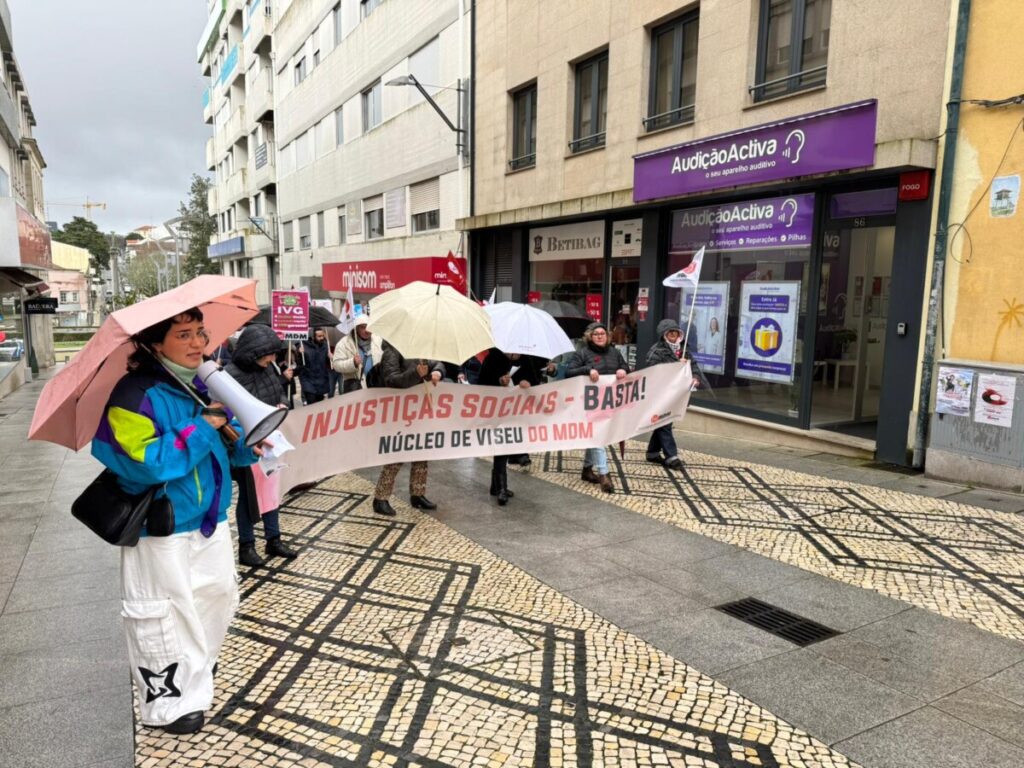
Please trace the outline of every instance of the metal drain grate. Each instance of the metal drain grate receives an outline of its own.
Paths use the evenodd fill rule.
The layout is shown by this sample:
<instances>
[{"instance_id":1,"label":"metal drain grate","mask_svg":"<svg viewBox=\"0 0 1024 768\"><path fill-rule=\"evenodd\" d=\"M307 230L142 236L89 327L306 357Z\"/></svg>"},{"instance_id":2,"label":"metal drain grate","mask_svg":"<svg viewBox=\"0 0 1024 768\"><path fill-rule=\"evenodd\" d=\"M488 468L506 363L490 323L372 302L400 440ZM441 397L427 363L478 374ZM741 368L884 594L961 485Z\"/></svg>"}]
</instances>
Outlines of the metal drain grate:
<instances>
[{"instance_id":1,"label":"metal drain grate","mask_svg":"<svg viewBox=\"0 0 1024 768\"><path fill-rule=\"evenodd\" d=\"M716 609L779 637L787 640L799 646L806 646L840 634L838 631L753 598L746 598L741 600L717 606Z\"/></svg>"}]
</instances>

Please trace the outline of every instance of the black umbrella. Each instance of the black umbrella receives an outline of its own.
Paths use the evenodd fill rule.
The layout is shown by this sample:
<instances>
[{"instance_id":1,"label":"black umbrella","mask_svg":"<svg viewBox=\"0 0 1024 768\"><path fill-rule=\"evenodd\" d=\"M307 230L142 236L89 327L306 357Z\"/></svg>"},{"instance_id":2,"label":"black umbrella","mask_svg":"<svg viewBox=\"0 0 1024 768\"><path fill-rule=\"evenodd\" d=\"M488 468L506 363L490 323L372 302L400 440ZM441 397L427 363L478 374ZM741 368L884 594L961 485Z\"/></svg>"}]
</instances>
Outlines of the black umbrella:
<instances>
[{"instance_id":1,"label":"black umbrella","mask_svg":"<svg viewBox=\"0 0 1024 768\"><path fill-rule=\"evenodd\" d=\"M310 308L310 328L326 328L333 327L339 324L340 320L328 310L318 305L312 305ZM270 306L262 306L259 313L246 324L257 324L271 326L271 310Z\"/></svg>"}]
</instances>

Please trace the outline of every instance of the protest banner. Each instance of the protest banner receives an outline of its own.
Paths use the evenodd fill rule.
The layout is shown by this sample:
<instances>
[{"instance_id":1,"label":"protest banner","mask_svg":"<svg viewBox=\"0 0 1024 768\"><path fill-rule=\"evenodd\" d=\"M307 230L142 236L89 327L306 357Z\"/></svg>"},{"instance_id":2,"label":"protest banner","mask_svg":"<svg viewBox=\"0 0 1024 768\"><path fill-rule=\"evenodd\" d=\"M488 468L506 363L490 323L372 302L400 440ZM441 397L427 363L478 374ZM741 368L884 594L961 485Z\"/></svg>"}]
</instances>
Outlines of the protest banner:
<instances>
[{"instance_id":1,"label":"protest banner","mask_svg":"<svg viewBox=\"0 0 1024 768\"><path fill-rule=\"evenodd\" d=\"M272 329L284 340L302 340L308 337L309 333L310 307L310 299L308 291L290 290L273 290L271 294L271 319Z\"/></svg>"},{"instance_id":2,"label":"protest banner","mask_svg":"<svg viewBox=\"0 0 1024 768\"><path fill-rule=\"evenodd\" d=\"M530 388L467 386L449 383L419 385L409 389L364 389L294 411L280 429L295 449L287 454L280 488L285 489L355 469L398 462L466 458L596 447L616 443L682 418L688 403L692 378L689 361L659 365L630 374L620 382L608 374L595 383L583 376Z\"/></svg>"}]
</instances>

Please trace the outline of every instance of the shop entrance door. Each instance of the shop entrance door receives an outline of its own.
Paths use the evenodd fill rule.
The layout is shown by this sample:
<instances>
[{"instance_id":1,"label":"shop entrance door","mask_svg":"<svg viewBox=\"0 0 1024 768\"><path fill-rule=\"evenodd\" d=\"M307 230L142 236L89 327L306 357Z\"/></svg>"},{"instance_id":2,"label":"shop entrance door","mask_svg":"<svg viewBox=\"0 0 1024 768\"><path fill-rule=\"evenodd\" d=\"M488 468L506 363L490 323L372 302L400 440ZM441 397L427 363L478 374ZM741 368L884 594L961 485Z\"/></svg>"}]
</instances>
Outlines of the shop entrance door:
<instances>
[{"instance_id":1,"label":"shop entrance door","mask_svg":"<svg viewBox=\"0 0 1024 768\"><path fill-rule=\"evenodd\" d=\"M811 426L833 430L872 440L876 439L891 291L895 226L855 227L827 227L824 233L821 279L819 286L811 408Z\"/></svg>"},{"instance_id":2,"label":"shop entrance door","mask_svg":"<svg viewBox=\"0 0 1024 768\"><path fill-rule=\"evenodd\" d=\"M611 261L609 268L608 310L606 314L611 342L616 345L632 370L637 366L637 302L640 280L640 269L638 259L617 259Z\"/></svg>"}]
</instances>

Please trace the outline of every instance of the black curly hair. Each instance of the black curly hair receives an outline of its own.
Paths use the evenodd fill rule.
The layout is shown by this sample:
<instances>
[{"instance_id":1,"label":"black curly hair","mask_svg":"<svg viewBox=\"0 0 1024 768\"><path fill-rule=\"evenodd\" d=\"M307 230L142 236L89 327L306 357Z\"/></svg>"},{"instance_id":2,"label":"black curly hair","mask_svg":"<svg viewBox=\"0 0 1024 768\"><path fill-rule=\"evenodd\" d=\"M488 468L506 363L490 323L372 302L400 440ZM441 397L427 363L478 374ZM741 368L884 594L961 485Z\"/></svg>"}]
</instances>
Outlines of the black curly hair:
<instances>
[{"instance_id":1,"label":"black curly hair","mask_svg":"<svg viewBox=\"0 0 1024 768\"><path fill-rule=\"evenodd\" d=\"M174 324L198 321L203 321L203 314L199 308L193 307L179 314L150 326L131 337L136 349L129 356L127 365L129 371L134 371L144 367L152 367L154 360L144 347L151 349L154 343L162 343L168 332Z\"/></svg>"}]
</instances>

